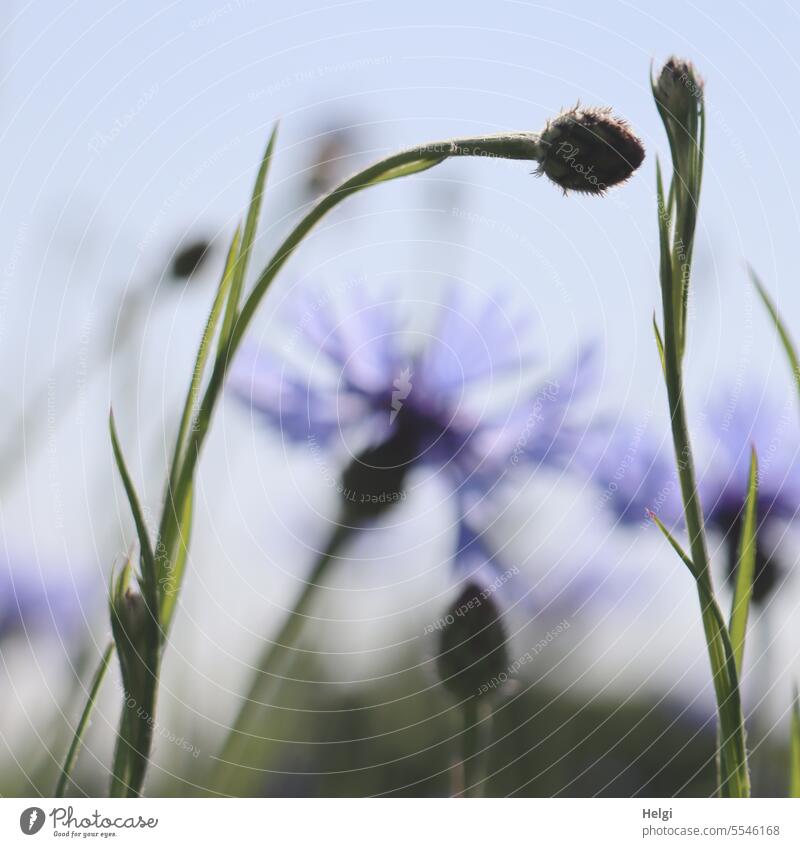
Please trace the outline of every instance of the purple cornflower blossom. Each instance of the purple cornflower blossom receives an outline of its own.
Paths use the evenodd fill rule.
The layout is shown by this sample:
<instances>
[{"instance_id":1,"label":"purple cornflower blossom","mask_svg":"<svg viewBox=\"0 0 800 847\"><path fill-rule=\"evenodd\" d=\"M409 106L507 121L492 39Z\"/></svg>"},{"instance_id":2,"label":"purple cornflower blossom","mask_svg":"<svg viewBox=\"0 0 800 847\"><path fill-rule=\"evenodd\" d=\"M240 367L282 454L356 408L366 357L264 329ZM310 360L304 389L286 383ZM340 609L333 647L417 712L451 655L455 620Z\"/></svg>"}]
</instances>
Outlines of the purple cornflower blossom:
<instances>
[{"instance_id":1,"label":"purple cornflower blossom","mask_svg":"<svg viewBox=\"0 0 800 847\"><path fill-rule=\"evenodd\" d=\"M754 601L762 602L783 578L785 563L772 544L788 523L794 520L800 507L800 431L794 397L781 409L761 391L742 389L710 404L695 439L698 491L707 529L722 537L729 573L735 571L742 517L748 486L751 446L755 448L759 467L757 510L758 528ZM682 521L682 510L676 466L668 437L658 445L639 428L624 426L610 432L603 451L591 460L593 478L604 490L603 499L622 523L641 523L647 520L646 511L651 510L670 526Z\"/></svg>"},{"instance_id":2,"label":"purple cornflower blossom","mask_svg":"<svg viewBox=\"0 0 800 847\"><path fill-rule=\"evenodd\" d=\"M288 441L306 445L317 458L322 452L351 459L337 486L354 524L374 516L403 496L407 472L421 466L444 478L454 495L461 534L454 563L462 574L482 570L503 571L480 534L470 527L478 508L506 478L543 466L563 468L577 450L584 430L574 420L573 406L591 380L591 351L585 350L556 378L546 374L530 343L536 337L531 317L506 301L467 294L466 287L452 286L441 301L408 303L416 308L413 321L404 319L400 303L368 294L358 285L337 298L303 288L289 301L295 318L291 342L281 351L245 348L232 369L230 384L233 392ZM427 309L432 314L427 327L419 320Z\"/></svg>"}]
</instances>

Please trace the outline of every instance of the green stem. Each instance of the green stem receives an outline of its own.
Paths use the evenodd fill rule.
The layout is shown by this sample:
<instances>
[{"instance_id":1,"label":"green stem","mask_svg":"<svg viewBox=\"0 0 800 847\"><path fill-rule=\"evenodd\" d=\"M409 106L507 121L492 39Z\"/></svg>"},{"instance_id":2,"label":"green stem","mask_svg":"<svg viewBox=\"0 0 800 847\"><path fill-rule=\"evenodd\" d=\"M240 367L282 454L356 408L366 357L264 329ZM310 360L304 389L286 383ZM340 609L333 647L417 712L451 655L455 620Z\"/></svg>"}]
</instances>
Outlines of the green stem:
<instances>
[{"instance_id":1,"label":"green stem","mask_svg":"<svg viewBox=\"0 0 800 847\"><path fill-rule=\"evenodd\" d=\"M701 505L697 493L694 463L685 411L677 327L673 318L674 310L664 294L664 317L665 373L671 421L671 428L691 553L700 600L704 628L718 708L719 728L718 761L718 783L723 796L746 797L750 794L749 776L747 768L744 723L739 696L738 677L734 663L729 663L724 639L729 635L715 598L709 564Z\"/></svg>"},{"instance_id":2,"label":"green stem","mask_svg":"<svg viewBox=\"0 0 800 847\"><path fill-rule=\"evenodd\" d=\"M101 658L100 664L96 670L91 684L87 701L78 723L64 762L61 771L53 796L59 798L64 797L70 776L76 760L91 713L94 707L97 695L107 670L115 646L113 640L107 646Z\"/></svg>"},{"instance_id":3,"label":"green stem","mask_svg":"<svg viewBox=\"0 0 800 847\"><path fill-rule=\"evenodd\" d=\"M272 699L293 653L313 605L317 591L326 578L330 568L342 546L354 530L342 523L336 529L326 549L319 557L298 598L275 639L267 643L259 660L249 689L220 754L217 767L212 777L212 786L218 791L230 794L246 790L250 781L259 775L258 766L263 760L263 749L268 740L258 731L264 722L264 716L272 707L268 701Z\"/></svg>"},{"instance_id":4,"label":"green stem","mask_svg":"<svg viewBox=\"0 0 800 847\"><path fill-rule=\"evenodd\" d=\"M486 769L485 739L489 734L492 719L490 711L481 706L479 696L474 696L465 702L461 708L464 726L461 736L462 757L463 789L464 797L482 797L484 792Z\"/></svg>"}]
</instances>

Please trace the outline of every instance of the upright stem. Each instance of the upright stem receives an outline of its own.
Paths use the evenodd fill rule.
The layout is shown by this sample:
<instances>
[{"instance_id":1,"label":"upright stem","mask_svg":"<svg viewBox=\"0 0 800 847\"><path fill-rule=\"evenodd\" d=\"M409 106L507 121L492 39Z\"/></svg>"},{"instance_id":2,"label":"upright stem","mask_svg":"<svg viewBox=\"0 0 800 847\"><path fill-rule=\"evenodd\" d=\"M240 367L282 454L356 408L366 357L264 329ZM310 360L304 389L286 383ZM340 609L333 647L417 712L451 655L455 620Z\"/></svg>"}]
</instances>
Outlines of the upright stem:
<instances>
[{"instance_id":1,"label":"upright stem","mask_svg":"<svg viewBox=\"0 0 800 847\"><path fill-rule=\"evenodd\" d=\"M706 543L702 510L697 491L694 463L685 410L678 332L674 317L675 311L665 292L664 303L664 364L673 442L693 565L698 588L702 617L718 708L719 740L717 751L718 785L723 796L749 796L750 789L746 758L743 717L739 700L738 677L724 640L727 636L725 624L715 598Z\"/></svg>"},{"instance_id":2,"label":"upright stem","mask_svg":"<svg viewBox=\"0 0 800 847\"><path fill-rule=\"evenodd\" d=\"M353 530L341 523L334 533L326 549L319 557L294 606L285 619L283 626L273 640L267 643L256 665L256 672L218 760L218 765L212 777L212 786L219 792L229 794L240 793L230 788L245 787L258 773L258 764L263 761L262 754L266 740L259 732L264 716L272 707L269 701L290 660L312 607L317 590L326 578L330 568L342 546Z\"/></svg>"},{"instance_id":3,"label":"upright stem","mask_svg":"<svg viewBox=\"0 0 800 847\"><path fill-rule=\"evenodd\" d=\"M485 740L489 735L488 729L491 725L491 711L483 707L478 696L473 696L462 705L461 710L463 717L463 730L460 737L462 752L463 791L465 797L482 797L484 793L484 784L486 773L486 766Z\"/></svg>"}]
</instances>

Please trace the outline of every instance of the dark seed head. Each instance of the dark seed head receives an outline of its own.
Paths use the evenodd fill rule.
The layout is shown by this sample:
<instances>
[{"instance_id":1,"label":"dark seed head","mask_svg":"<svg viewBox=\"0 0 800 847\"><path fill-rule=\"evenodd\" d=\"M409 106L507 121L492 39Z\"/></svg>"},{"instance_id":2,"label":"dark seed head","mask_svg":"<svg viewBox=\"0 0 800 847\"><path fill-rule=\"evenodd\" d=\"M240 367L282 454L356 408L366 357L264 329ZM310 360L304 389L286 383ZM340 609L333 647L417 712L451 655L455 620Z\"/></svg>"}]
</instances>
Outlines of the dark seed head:
<instances>
[{"instance_id":1,"label":"dark seed head","mask_svg":"<svg viewBox=\"0 0 800 847\"><path fill-rule=\"evenodd\" d=\"M610 109L582 108L578 106L563 113L548 123L540 139L544 152L537 173L543 174L566 192L570 190L592 194L603 194L607 189L623 182L641 165L645 155L642 143L632 132L625 121L612 115Z\"/></svg>"},{"instance_id":2,"label":"dark seed head","mask_svg":"<svg viewBox=\"0 0 800 847\"><path fill-rule=\"evenodd\" d=\"M440 648L437 660L437 669L445 687L460 700L482 693L495 690L499 680L506 675L509 665L506 636L498 608L491 596L486 596L476 584L472 583L467 586L444 616L445 623L440 632Z\"/></svg>"}]
</instances>

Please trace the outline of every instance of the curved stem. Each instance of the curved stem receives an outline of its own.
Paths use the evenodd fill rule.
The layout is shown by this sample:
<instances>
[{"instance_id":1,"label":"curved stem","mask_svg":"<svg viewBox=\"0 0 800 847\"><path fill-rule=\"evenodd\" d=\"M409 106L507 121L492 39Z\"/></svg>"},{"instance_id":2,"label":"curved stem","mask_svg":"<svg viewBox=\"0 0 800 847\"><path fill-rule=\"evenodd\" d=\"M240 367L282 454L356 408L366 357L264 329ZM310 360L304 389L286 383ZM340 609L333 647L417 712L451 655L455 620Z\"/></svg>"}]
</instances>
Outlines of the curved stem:
<instances>
[{"instance_id":1,"label":"curved stem","mask_svg":"<svg viewBox=\"0 0 800 847\"><path fill-rule=\"evenodd\" d=\"M538 135L533 133L501 133L439 142L403 150L369 166L317 201L284 240L259 276L240 311L236 300L229 300L209 381L192 423L182 455L177 447L167 486L167 494L156 544L159 560L153 574L172 571L177 556L188 554L188 531L184 534L182 520L190 511L188 502L199 455L209 429L214 409L221 393L228 367L272 281L303 239L328 212L349 196L370 186L423 171L455 156L475 156L539 161L543 152ZM262 664L270 667L288 652L299 633L305 608L310 603L316 581L324 572L332 555L331 551L318 562L311 581L306 586L293 613L289 617L276 642L263 657ZM147 769L152 732L140 732L130 763L131 777L128 793L138 795ZM231 738L246 739L252 713L258 711L257 698L269 680L265 674L259 674L252 696L243 708ZM159 667L164 638L161 631L151 680L148 685L145 705L149 721L154 721ZM215 317L225 296L218 294L198 356L198 365L203 364L204 348L216 323ZM169 618L176 603L183 567L177 569L169 606ZM256 186L258 203L274 136L274 132ZM254 231L257 224L258 206L252 206L247 225ZM178 440L179 445L186 430L186 420L182 420ZM139 532L143 550L147 547L147 536ZM190 398L199 384L199 376L190 388ZM129 500L135 506L135 500L129 492ZM157 601L150 606L158 610ZM155 558L148 549L148 558Z\"/></svg>"}]
</instances>

